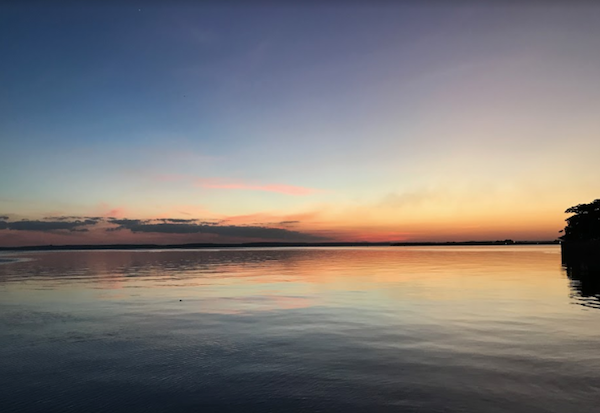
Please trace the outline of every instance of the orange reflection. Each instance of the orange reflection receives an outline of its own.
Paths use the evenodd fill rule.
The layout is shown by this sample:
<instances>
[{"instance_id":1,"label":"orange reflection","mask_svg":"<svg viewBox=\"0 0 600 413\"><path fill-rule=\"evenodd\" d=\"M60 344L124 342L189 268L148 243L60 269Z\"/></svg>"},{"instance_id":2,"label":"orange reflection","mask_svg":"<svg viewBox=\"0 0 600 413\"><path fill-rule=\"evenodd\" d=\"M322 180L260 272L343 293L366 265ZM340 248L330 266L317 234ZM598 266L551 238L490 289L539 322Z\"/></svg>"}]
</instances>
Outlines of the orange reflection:
<instances>
[{"instance_id":1,"label":"orange reflection","mask_svg":"<svg viewBox=\"0 0 600 413\"><path fill-rule=\"evenodd\" d=\"M559 246L502 247L399 247L355 248L296 248L197 250L52 252L26 254L32 261L2 266L0 272L16 277L32 267L44 269L27 275L27 289L34 284L44 288L58 288L68 291L93 291L101 299L124 300L158 296L159 300L192 303L196 311L230 313L306 308L317 305L333 305L350 306L357 301L372 305L421 301L440 301L481 302L487 298L501 298L509 303L519 297L521 303L540 294L561 300L569 298L564 293L568 281L561 272ZM19 288L19 283L12 283L10 288ZM109 293L115 289L119 289L119 293Z\"/></svg>"}]
</instances>

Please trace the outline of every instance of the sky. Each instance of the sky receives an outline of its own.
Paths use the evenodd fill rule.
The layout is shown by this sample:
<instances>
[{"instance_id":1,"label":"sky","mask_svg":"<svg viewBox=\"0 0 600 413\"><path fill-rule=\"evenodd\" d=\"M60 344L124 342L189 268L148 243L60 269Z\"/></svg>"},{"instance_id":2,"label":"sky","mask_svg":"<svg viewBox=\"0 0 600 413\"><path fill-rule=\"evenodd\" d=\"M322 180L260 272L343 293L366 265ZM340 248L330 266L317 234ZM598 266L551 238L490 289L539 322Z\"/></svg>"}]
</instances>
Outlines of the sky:
<instances>
[{"instance_id":1,"label":"sky","mask_svg":"<svg viewBox=\"0 0 600 413\"><path fill-rule=\"evenodd\" d=\"M3 2L0 11L0 246L78 244L292 241L385 241L552 240L564 226L566 207L600 198L600 4L592 2L457 2L297 2L132 2Z\"/></svg>"}]
</instances>

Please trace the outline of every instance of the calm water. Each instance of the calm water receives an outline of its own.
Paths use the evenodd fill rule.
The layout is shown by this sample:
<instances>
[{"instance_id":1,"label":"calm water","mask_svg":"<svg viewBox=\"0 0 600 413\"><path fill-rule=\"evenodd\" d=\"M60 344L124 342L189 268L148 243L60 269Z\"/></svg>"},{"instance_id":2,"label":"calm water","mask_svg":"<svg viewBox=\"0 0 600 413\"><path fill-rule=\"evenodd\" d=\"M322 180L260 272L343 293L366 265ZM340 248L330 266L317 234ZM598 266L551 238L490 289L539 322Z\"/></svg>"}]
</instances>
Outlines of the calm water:
<instances>
[{"instance_id":1,"label":"calm water","mask_svg":"<svg viewBox=\"0 0 600 413\"><path fill-rule=\"evenodd\" d=\"M542 247L499 247L292 249L169 251L104 251L32 253L0 256L5 261L19 256L20 261L0 263L0 412L136 412L140 411L313 412L599 412L600 398L600 306L597 291L586 291L580 282L570 280L561 266L558 246Z\"/></svg>"}]
</instances>

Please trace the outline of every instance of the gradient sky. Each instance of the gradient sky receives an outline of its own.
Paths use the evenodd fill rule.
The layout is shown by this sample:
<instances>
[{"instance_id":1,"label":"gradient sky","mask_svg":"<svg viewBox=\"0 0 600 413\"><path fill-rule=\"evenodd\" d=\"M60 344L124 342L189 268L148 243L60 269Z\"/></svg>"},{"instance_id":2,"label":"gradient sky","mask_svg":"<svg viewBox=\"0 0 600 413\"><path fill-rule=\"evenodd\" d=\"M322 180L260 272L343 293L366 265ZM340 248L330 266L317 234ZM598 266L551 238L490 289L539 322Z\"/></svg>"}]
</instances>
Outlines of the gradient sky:
<instances>
[{"instance_id":1,"label":"gradient sky","mask_svg":"<svg viewBox=\"0 0 600 413\"><path fill-rule=\"evenodd\" d=\"M564 225L565 208L600 197L600 4L580 2L534 2L528 7L519 2L423 2L361 6L356 2L299 5L270 3L214 3L172 2L168 5L138 2L52 4L8 2L0 7L0 245L148 242L367 240L392 240L555 239Z\"/></svg>"}]
</instances>

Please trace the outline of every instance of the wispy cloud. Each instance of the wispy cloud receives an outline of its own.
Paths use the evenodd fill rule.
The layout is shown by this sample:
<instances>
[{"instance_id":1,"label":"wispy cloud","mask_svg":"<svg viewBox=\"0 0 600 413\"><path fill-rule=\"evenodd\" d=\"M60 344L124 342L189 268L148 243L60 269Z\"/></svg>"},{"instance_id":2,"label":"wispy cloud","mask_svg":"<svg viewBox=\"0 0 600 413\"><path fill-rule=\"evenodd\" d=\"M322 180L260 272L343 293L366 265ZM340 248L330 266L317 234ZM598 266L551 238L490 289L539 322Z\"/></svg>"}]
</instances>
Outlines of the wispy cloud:
<instances>
[{"instance_id":1,"label":"wispy cloud","mask_svg":"<svg viewBox=\"0 0 600 413\"><path fill-rule=\"evenodd\" d=\"M94 215L105 218L113 217L116 218L121 218L127 215L127 211L124 207L111 205L105 202L100 202L97 206L93 211ZM57 213L52 215L58 215Z\"/></svg>"},{"instance_id":2,"label":"wispy cloud","mask_svg":"<svg viewBox=\"0 0 600 413\"><path fill-rule=\"evenodd\" d=\"M261 212L257 213L222 217L221 222L222 224L233 225L253 225L260 222L263 223L271 223L268 225L280 226L293 225L297 225L301 223L314 222L319 215L321 211L316 210L302 213L288 214L279 214L267 212Z\"/></svg>"},{"instance_id":3,"label":"wispy cloud","mask_svg":"<svg viewBox=\"0 0 600 413\"><path fill-rule=\"evenodd\" d=\"M212 177L214 178L199 178L194 176L182 174L163 174L154 176L154 181L164 183L187 182L201 188L216 189L243 190L272 192L296 196L304 196L318 193L323 191L319 189L276 183L264 183L253 181L248 181L239 179Z\"/></svg>"},{"instance_id":4,"label":"wispy cloud","mask_svg":"<svg viewBox=\"0 0 600 413\"><path fill-rule=\"evenodd\" d=\"M296 220L285 220L287 221L282 221L278 223L279 225L286 226L294 225L300 223L300 221Z\"/></svg>"},{"instance_id":5,"label":"wispy cloud","mask_svg":"<svg viewBox=\"0 0 600 413\"><path fill-rule=\"evenodd\" d=\"M300 196L310 195L321 191L317 189L283 184L267 184L239 181L241 180L232 180L221 178L202 178L195 181L197 185L204 188L219 189L246 190L272 192L289 195Z\"/></svg>"}]
</instances>

